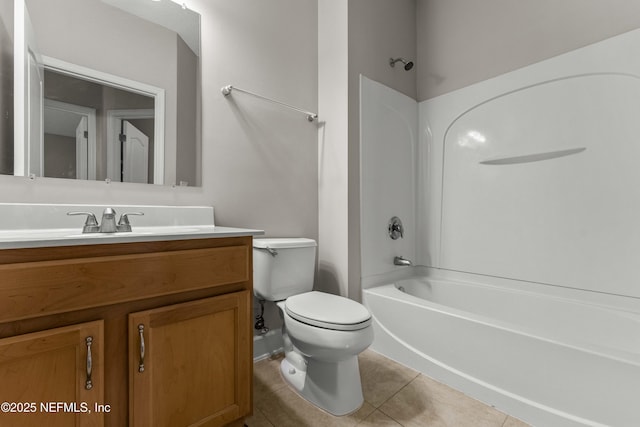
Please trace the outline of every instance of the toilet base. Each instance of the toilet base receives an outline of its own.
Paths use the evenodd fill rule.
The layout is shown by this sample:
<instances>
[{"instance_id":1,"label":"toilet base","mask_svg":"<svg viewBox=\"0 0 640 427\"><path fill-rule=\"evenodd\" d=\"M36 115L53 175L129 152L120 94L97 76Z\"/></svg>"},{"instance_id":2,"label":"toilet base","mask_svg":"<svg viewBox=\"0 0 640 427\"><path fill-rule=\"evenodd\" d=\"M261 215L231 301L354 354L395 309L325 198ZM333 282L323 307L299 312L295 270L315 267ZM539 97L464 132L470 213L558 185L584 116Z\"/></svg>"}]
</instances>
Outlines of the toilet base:
<instances>
[{"instance_id":1,"label":"toilet base","mask_svg":"<svg viewBox=\"0 0 640 427\"><path fill-rule=\"evenodd\" d=\"M336 416L346 415L354 412L360 408L364 401L363 397L357 355L339 362L325 362L307 358L306 371L298 369L285 358L281 363L280 367L282 375L287 383L291 385L302 397L318 407Z\"/></svg>"},{"instance_id":2,"label":"toilet base","mask_svg":"<svg viewBox=\"0 0 640 427\"><path fill-rule=\"evenodd\" d=\"M282 376L288 384L292 386L299 394L304 387L306 379L306 371L296 368L289 360L284 358L280 365L280 369Z\"/></svg>"}]
</instances>

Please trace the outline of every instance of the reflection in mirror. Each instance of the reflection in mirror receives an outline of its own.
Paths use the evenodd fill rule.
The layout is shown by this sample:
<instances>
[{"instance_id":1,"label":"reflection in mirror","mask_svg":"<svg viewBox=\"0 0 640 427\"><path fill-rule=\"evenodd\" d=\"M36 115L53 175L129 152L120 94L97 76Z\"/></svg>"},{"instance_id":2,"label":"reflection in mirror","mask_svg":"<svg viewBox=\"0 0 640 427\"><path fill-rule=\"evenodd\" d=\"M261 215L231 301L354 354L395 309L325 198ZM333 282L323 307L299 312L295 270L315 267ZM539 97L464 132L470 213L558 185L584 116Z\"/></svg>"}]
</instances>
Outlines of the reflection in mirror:
<instances>
[{"instance_id":1,"label":"reflection in mirror","mask_svg":"<svg viewBox=\"0 0 640 427\"><path fill-rule=\"evenodd\" d=\"M109 179L115 182L162 183L164 166L164 110L161 106L164 98L164 90L84 68L80 68L44 57L44 89L44 177L87 179Z\"/></svg>"},{"instance_id":2,"label":"reflection in mirror","mask_svg":"<svg viewBox=\"0 0 640 427\"><path fill-rule=\"evenodd\" d=\"M6 174L13 175L13 104L14 100L13 91L13 72L13 5L11 1L0 1L0 174Z\"/></svg>"},{"instance_id":3,"label":"reflection in mirror","mask_svg":"<svg viewBox=\"0 0 640 427\"><path fill-rule=\"evenodd\" d=\"M78 105L64 102L53 101L45 97L43 117L44 137L43 143L44 155L43 175L46 177L76 179L95 179L96 120L96 110Z\"/></svg>"},{"instance_id":4,"label":"reflection in mirror","mask_svg":"<svg viewBox=\"0 0 640 427\"><path fill-rule=\"evenodd\" d=\"M200 73L200 16L172 0L14 0L14 44L6 48L0 43L1 56L13 47L14 67L13 79L14 95L13 147L0 141L0 172L48 177L164 184L200 185L200 107L199 103ZM0 34L7 29L4 2L0 12ZM6 96L5 72L1 69L3 80L1 104Z\"/></svg>"}]
</instances>

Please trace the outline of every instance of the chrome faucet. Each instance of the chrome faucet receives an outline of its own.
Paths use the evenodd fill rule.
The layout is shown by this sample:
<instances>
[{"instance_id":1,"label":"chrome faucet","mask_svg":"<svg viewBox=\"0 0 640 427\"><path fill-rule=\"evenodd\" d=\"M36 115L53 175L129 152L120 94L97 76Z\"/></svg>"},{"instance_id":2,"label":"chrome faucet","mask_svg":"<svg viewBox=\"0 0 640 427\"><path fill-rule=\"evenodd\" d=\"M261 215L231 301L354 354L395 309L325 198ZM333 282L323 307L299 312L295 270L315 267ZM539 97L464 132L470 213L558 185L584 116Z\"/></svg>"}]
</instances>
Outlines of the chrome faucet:
<instances>
[{"instance_id":1,"label":"chrome faucet","mask_svg":"<svg viewBox=\"0 0 640 427\"><path fill-rule=\"evenodd\" d=\"M145 215L141 212L131 212L122 214L117 224L115 220L116 212L113 208L106 208L103 212L101 223L99 226L95 214L88 212L68 212L67 215L86 215L87 218L83 227L83 233L105 233L126 232L130 232L132 231L128 216L131 215Z\"/></svg>"},{"instance_id":2,"label":"chrome faucet","mask_svg":"<svg viewBox=\"0 0 640 427\"><path fill-rule=\"evenodd\" d=\"M401 266L411 266L412 264L413 263L409 260L401 256L395 256L394 259L394 265Z\"/></svg>"},{"instance_id":3,"label":"chrome faucet","mask_svg":"<svg viewBox=\"0 0 640 427\"><path fill-rule=\"evenodd\" d=\"M102 219L100 224L99 231L101 233L113 233L117 231L116 220L115 221L116 211L111 208L105 208L102 215Z\"/></svg>"}]
</instances>

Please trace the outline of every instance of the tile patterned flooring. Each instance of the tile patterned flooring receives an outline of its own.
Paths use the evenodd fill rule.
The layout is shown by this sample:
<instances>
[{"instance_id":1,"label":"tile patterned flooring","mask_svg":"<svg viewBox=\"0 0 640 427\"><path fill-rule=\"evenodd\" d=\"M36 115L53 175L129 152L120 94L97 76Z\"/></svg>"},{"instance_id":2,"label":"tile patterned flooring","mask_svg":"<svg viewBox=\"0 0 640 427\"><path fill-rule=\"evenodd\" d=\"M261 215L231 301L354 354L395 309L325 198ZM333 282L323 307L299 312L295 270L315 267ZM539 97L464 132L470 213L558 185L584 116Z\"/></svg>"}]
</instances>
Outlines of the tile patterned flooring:
<instances>
[{"instance_id":1,"label":"tile patterned flooring","mask_svg":"<svg viewBox=\"0 0 640 427\"><path fill-rule=\"evenodd\" d=\"M359 358L365 403L356 413L342 417L335 417L315 407L296 394L281 378L279 367L282 356L257 362L254 366L254 415L245 422L250 427L296 427L307 426L336 427L349 426L465 427L525 427L529 425L522 422L411 369L395 362L371 350L365 350Z\"/></svg>"}]
</instances>

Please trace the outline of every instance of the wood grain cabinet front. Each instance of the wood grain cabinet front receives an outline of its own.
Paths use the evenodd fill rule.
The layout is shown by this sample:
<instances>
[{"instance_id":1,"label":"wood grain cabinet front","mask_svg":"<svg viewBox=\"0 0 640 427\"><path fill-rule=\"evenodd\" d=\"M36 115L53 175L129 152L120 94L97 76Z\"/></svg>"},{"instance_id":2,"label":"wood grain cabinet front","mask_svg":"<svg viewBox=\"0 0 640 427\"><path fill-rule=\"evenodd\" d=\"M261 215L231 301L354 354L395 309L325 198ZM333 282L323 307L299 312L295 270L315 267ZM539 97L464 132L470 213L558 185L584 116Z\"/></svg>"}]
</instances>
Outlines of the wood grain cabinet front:
<instances>
[{"instance_id":1,"label":"wood grain cabinet front","mask_svg":"<svg viewBox=\"0 0 640 427\"><path fill-rule=\"evenodd\" d=\"M103 403L104 390L103 353L103 321L95 321L0 339L0 399L1 405L0 426L42 427L102 427L104 423L104 411L100 410Z\"/></svg>"},{"instance_id":2,"label":"wood grain cabinet front","mask_svg":"<svg viewBox=\"0 0 640 427\"><path fill-rule=\"evenodd\" d=\"M0 426L41 427L119 427L168 426L172 427L241 425L252 409L252 236L220 238L61 247L0 250L0 401L14 405L0 407Z\"/></svg>"},{"instance_id":3,"label":"wood grain cabinet front","mask_svg":"<svg viewBox=\"0 0 640 427\"><path fill-rule=\"evenodd\" d=\"M246 357L250 349L250 313L251 295L247 290L210 298L129 314L130 427L222 426L249 414L251 407L251 394L252 368L251 359Z\"/></svg>"}]
</instances>

